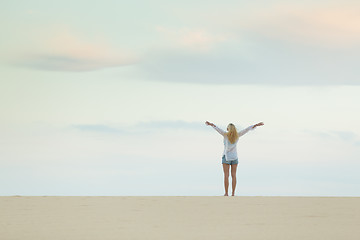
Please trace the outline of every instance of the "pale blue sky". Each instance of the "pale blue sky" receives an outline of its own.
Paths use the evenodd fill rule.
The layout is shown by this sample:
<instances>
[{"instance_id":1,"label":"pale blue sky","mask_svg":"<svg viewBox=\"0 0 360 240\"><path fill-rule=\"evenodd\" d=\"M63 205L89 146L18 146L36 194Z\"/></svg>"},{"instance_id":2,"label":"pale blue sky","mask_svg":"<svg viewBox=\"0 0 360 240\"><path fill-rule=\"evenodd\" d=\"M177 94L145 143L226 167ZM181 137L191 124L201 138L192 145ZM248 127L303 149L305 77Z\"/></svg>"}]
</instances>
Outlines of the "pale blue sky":
<instances>
[{"instance_id":1,"label":"pale blue sky","mask_svg":"<svg viewBox=\"0 0 360 240\"><path fill-rule=\"evenodd\" d=\"M0 39L0 195L221 195L223 191L221 157L223 146L221 136L203 123L209 120L224 128L231 121L240 129L263 120L266 125L246 135L239 141L238 195L259 195L360 196L360 126L359 104L360 100L360 72L357 66L360 55L360 4L355 1L229 1L183 1L179 2L157 1L64 1L32 1L6 1L0 10L2 35Z\"/></svg>"}]
</instances>

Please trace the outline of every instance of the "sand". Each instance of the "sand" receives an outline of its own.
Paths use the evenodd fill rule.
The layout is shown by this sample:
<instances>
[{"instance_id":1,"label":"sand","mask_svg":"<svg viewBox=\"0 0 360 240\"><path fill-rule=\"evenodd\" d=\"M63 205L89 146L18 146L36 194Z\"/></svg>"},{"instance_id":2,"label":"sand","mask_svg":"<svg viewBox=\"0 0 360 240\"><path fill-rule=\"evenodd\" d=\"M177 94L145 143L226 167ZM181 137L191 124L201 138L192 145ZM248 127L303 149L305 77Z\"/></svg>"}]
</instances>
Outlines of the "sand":
<instances>
[{"instance_id":1,"label":"sand","mask_svg":"<svg viewBox=\"0 0 360 240\"><path fill-rule=\"evenodd\" d=\"M9 197L0 197L0 240L88 240L97 239L106 240L114 239L121 240L142 239L146 240L173 239L226 239L273 240L289 239L344 240L360 239L360 198L340 197L109 197L45 197L13 196Z\"/></svg>"}]
</instances>

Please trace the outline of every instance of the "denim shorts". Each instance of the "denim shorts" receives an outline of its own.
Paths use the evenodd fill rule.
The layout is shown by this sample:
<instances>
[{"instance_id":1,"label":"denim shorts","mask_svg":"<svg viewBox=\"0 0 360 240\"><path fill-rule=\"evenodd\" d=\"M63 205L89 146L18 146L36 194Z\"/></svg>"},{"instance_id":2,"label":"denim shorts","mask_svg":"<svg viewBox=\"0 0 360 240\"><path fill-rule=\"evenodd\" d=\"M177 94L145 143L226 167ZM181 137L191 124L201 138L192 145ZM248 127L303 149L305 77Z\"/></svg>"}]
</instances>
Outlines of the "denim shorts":
<instances>
[{"instance_id":1,"label":"denim shorts","mask_svg":"<svg viewBox=\"0 0 360 240\"><path fill-rule=\"evenodd\" d=\"M222 163L224 164L233 165L238 164L238 159L233 160L229 161L226 161L225 156L224 154L222 158Z\"/></svg>"}]
</instances>

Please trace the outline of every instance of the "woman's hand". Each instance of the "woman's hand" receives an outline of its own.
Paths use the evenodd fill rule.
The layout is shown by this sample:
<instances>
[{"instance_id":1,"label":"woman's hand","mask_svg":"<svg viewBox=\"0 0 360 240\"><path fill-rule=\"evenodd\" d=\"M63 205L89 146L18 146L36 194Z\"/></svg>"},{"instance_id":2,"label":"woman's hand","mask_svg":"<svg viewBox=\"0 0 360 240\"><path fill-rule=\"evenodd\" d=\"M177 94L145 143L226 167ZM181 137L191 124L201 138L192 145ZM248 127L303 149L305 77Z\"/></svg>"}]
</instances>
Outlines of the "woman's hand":
<instances>
[{"instance_id":1,"label":"woman's hand","mask_svg":"<svg viewBox=\"0 0 360 240\"><path fill-rule=\"evenodd\" d=\"M254 127L263 126L265 124L262 122L255 124Z\"/></svg>"},{"instance_id":2,"label":"woman's hand","mask_svg":"<svg viewBox=\"0 0 360 240\"><path fill-rule=\"evenodd\" d=\"M204 123L209 126L209 125L215 127L215 125L214 124L207 121Z\"/></svg>"}]
</instances>

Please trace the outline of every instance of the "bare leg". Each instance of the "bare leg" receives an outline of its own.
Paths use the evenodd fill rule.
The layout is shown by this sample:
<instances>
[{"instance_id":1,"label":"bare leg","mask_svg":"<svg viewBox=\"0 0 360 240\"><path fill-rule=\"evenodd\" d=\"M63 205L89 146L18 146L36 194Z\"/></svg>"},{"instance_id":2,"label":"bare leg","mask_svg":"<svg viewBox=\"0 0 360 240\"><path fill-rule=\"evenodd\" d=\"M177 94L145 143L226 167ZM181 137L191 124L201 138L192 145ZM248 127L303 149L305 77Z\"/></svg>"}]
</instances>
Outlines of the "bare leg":
<instances>
[{"instance_id":1,"label":"bare leg","mask_svg":"<svg viewBox=\"0 0 360 240\"><path fill-rule=\"evenodd\" d=\"M224 177L224 184L225 192L224 196L228 196L229 179L229 173L230 165L228 164L221 164L223 165Z\"/></svg>"},{"instance_id":2,"label":"bare leg","mask_svg":"<svg viewBox=\"0 0 360 240\"><path fill-rule=\"evenodd\" d=\"M232 185L232 196L236 195L235 194L236 184L236 175L237 165L239 164L233 164L232 166L231 164L231 169Z\"/></svg>"}]
</instances>

